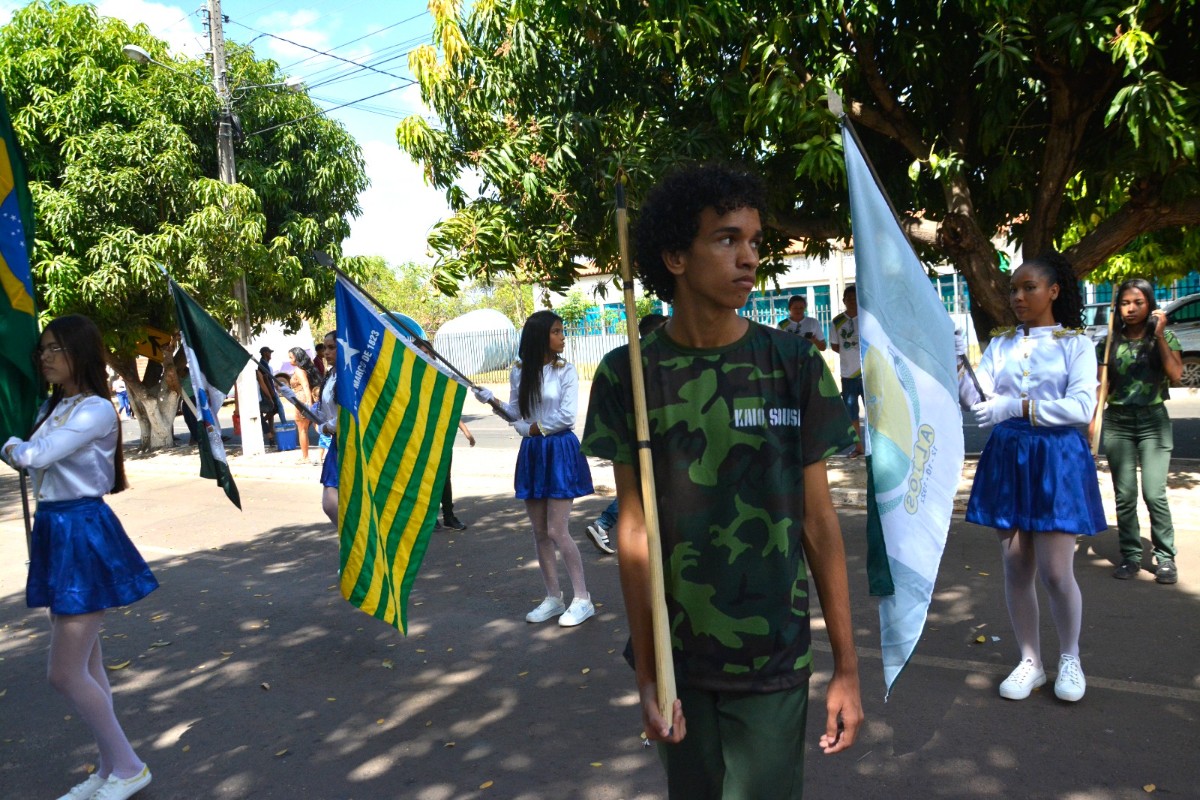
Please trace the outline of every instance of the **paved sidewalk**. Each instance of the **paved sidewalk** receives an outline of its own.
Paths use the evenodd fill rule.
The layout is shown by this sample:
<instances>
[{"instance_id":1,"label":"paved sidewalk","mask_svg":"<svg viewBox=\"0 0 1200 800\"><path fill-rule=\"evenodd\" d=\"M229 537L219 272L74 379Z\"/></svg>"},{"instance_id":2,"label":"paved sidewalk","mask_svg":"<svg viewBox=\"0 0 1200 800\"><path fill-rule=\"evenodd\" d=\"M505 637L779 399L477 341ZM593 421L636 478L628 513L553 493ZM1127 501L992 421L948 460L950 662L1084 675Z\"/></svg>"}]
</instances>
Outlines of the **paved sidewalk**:
<instances>
[{"instance_id":1,"label":"paved sidewalk","mask_svg":"<svg viewBox=\"0 0 1200 800\"><path fill-rule=\"evenodd\" d=\"M510 428L469 399L465 418L479 442L474 449L458 436L453 470L459 516L471 527L434 535L412 594L408 637L350 607L336 592L338 541L319 508L318 466L297 464L297 452L231 458L244 506L236 512L213 483L199 480L194 447L128 460L132 489L109 500L162 581L160 591L105 618L104 657L127 731L156 776L144 800L664 800L666 786L655 752L642 748L633 679L620 654L627 637L616 558L591 551L581 532L611 494L611 469L594 461L598 495L577 501L571 520L599 613L579 628L526 624L522 615L540 600L541 586L523 508L511 495L517 439ZM827 759L815 747L831 665L820 609L812 609L815 664L807 741L806 798L978 800L1137 800L1150 792L1175 797L1197 797L1194 740L1200 715L1194 620L1200 607L1200 576L1190 464L1176 465L1172 498L1180 529L1180 584L1160 587L1148 573L1133 582L1109 578L1118 552L1113 532L1082 542L1075 559L1085 607L1082 658L1090 686L1084 702L1058 703L1048 686L1020 704L999 700L995 687L1016 661L994 534L956 518L952 523L924 636L889 703L883 703L877 603L867 592L861 459L829 461L845 541L867 724L852 751ZM79 779L95 753L83 724L45 682L45 613L24 607L24 543L13 473L0 470L0 799L52 798ZM1052 671L1058 651L1048 607L1042 610L1043 655Z\"/></svg>"}]
</instances>

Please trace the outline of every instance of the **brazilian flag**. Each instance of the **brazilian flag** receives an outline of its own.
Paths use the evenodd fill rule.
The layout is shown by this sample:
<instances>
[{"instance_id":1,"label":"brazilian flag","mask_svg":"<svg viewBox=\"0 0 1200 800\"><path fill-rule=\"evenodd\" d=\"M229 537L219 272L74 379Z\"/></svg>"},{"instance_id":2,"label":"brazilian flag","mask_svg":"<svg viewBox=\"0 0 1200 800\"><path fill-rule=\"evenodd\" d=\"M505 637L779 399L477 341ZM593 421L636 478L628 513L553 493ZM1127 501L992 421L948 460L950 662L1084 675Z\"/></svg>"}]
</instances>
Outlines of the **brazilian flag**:
<instances>
[{"instance_id":1,"label":"brazilian flag","mask_svg":"<svg viewBox=\"0 0 1200 800\"><path fill-rule=\"evenodd\" d=\"M11 436L28 437L35 417L39 400L39 379L32 356L39 337L30 266L34 232L33 207L27 185L24 162L16 140L5 100L0 93L0 287L0 341L3 345L0 349L0 444Z\"/></svg>"}]
</instances>

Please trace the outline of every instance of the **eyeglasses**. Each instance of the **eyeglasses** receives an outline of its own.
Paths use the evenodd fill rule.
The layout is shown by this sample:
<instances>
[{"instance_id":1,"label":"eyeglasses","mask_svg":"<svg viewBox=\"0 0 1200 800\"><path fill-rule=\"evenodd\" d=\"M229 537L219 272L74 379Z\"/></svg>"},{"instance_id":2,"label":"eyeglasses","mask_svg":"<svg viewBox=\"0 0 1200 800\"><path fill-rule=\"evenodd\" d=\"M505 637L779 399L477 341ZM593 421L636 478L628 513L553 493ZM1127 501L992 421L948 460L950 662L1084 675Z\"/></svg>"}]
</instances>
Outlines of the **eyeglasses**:
<instances>
[{"instance_id":1,"label":"eyeglasses","mask_svg":"<svg viewBox=\"0 0 1200 800\"><path fill-rule=\"evenodd\" d=\"M35 358L41 358L47 355L56 357L67 352L66 348L59 344L52 344L45 346L39 345L34 348L33 354Z\"/></svg>"}]
</instances>

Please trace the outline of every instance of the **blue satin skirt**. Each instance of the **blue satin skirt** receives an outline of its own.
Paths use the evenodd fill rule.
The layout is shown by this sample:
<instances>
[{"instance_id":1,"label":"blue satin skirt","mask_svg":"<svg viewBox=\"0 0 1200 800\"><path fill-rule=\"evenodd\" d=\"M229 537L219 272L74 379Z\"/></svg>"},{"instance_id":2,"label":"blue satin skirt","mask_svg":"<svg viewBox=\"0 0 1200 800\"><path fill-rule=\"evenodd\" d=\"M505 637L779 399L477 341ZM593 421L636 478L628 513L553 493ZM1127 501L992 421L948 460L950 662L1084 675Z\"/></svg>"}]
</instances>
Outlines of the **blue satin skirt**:
<instances>
[{"instance_id":1,"label":"blue satin skirt","mask_svg":"<svg viewBox=\"0 0 1200 800\"><path fill-rule=\"evenodd\" d=\"M581 450L579 441L573 431L566 430L547 436L523 437L517 460L515 479L515 491L517 499L571 499L592 494L594 489L587 461Z\"/></svg>"},{"instance_id":2,"label":"blue satin skirt","mask_svg":"<svg viewBox=\"0 0 1200 800\"><path fill-rule=\"evenodd\" d=\"M83 498L75 500L54 502L43 501L38 504L31 539L30 563L26 591L27 607L49 607L53 614L78 615L130 604L145 597L159 585L148 566L128 537L118 519L102 498Z\"/></svg>"},{"instance_id":3,"label":"blue satin skirt","mask_svg":"<svg viewBox=\"0 0 1200 800\"><path fill-rule=\"evenodd\" d=\"M1050 531L1082 535L1093 535L1107 530L1094 461L1085 437L1076 429L1063 426L1033 426L1025 419L1009 419L994 428L980 457L966 513L967 521L1001 530Z\"/></svg>"},{"instance_id":4,"label":"blue satin skirt","mask_svg":"<svg viewBox=\"0 0 1200 800\"><path fill-rule=\"evenodd\" d=\"M330 438L322 466L320 477L320 484L325 487L337 488L339 484L338 449L336 434Z\"/></svg>"}]
</instances>

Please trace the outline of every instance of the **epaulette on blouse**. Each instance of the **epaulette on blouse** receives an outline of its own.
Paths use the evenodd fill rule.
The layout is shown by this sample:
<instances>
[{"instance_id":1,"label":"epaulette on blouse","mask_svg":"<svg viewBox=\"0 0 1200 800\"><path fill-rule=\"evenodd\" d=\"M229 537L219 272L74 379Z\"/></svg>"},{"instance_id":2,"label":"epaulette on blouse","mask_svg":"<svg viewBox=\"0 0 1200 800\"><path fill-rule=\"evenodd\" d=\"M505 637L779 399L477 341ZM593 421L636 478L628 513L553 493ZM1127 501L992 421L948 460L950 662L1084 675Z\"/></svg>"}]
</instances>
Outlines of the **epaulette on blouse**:
<instances>
[{"instance_id":1,"label":"epaulette on blouse","mask_svg":"<svg viewBox=\"0 0 1200 800\"><path fill-rule=\"evenodd\" d=\"M1064 329L1053 331L1053 337L1060 338L1070 336L1076 336L1084 334L1086 332L1084 328L1062 328Z\"/></svg>"},{"instance_id":2,"label":"epaulette on blouse","mask_svg":"<svg viewBox=\"0 0 1200 800\"><path fill-rule=\"evenodd\" d=\"M1016 334L1017 330L1016 326L1008 326L1006 327L998 327L993 329L990 333L990 338L995 338L1002 337L1009 338Z\"/></svg>"}]
</instances>

